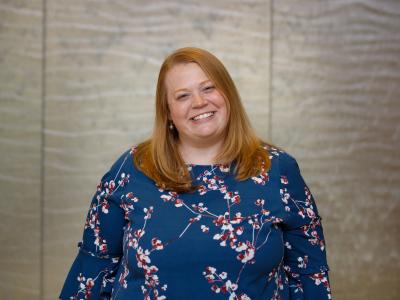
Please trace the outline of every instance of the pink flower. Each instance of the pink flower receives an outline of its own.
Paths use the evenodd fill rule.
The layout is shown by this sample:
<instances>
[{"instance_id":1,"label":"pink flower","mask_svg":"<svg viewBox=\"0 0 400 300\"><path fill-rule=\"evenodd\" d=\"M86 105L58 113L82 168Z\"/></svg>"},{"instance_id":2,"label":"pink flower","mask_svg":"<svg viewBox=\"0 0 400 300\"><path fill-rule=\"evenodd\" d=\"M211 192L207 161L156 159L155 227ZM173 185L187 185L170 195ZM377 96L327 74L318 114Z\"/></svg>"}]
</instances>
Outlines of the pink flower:
<instances>
[{"instance_id":1,"label":"pink flower","mask_svg":"<svg viewBox=\"0 0 400 300\"><path fill-rule=\"evenodd\" d=\"M132 192L128 192L130 193L126 194L126 198L127 198L132 201L134 202L138 202L139 199L137 197L136 198Z\"/></svg>"},{"instance_id":2,"label":"pink flower","mask_svg":"<svg viewBox=\"0 0 400 300\"><path fill-rule=\"evenodd\" d=\"M207 233L209 232L209 227L205 226L206 225L201 225L201 228L202 232Z\"/></svg>"},{"instance_id":3,"label":"pink flower","mask_svg":"<svg viewBox=\"0 0 400 300\"><path fill-rule=\"evenodd\" d=\"M101 252L103 253L107 252L107 243L106 245L105 240L102 240L105 242L99 246L101 247L99 247Z\"/></svg>"},{"instance_id":4,"label":"pink flower","mask_svg":"<svg viewBox=\"0 0 400 300\"><path fill-rule=\"evenodd\" d=\"M241 300L251 300L251 298L245 294L243 293L237 296L239 297L236 299Z\"/></svg>"},{"instance_id":5,"label":"pink flower","mask_svg":"<svg viewBox=\"0 0 400 300\"><path fill-rule=\"evenodd\" d=\"M134 236L137 238L141 238L145 233L146 232L142 229L137 229L139 230L134 231Z\"/></svg>"},{"instance_id":6,"label":"pink flower","mask_svg":"<svg viewBox=\"0 0 400 300\"><path fill-rule=\"evenodd\" d=\"M255 250L254 246L248 241L246 243L246 249L237 255L237 259L241 261L242 263L246 263L253 259L254 258ZM235 250L238 251L238 249Z\"/></svg>"},{"instance_id":7,"label":"pink flower","mask_svg":"<svg viewBox=\"0 0 400 300\"><path fill-rule=\"evenodd\" d=\"M86 286L89 290L90 289L94 286L94 280L92 278L88 278L86 282Z\"/></svg>"},{"instance_id":8,"label":"pink flower","mask_svg":"<svg viewBox=\"0 0 400 300\"><path fill-rule=\"evenodd\" d=\"M158 250L162 250L164 247L162 243L159 239L155 238L154 237L151 241L151 242L153 249Z\"/></svg>"},{"instance_id":9,"label":"pink flower","mask_svg":"<svg viewBox=\"0 0 400 300\"><path fill-rule=\"evenodd\" d=\"M262 209L261 212L263 215L268 216L270 213L270 211L266 209Z\"/></svg>"},{"instance_id":10,"label":"pink flower","mask_svg":"<svg viewBox=\"0 0 400 300\"><path fill-rule=\"evenodd\" d=\"M231 198L231 202L237 204L241 203L240 202L240 196L239 195L235 195L235 196Z\"/></svg>"},{"instance_id":11,"label":"pink flower","mask_svg":"<svg viewBox=\"0 0 400 300\"><path fill-rule=\"evenodd\" d=\"M314 218L316 216L314 211L310 208L307 208L306 211L309 218Z\"/></svg>"},{"instance_id":12,"label":"pink flower","mask_svg":"<svg viewBox=\"0 0 400 300\"><path fill-rule=\"evenodd\" d=\"M255 202L256 205L259 206L263 206L265 202L265 200L263 199L257 199Z\"/></svg>"},{"instance_id":13,"label":"pink flower","mask_svg":"<svg viewBox=\"0 0 400 300\"><path fill-rule=\"evenodd\" d=\"M103 213L108 214L109 210L108 210L110 206L107 200L105 200L101 203L102 211Z\"/></svg>"},{"instance_id":14,"label":"pink flower","mask_svg":"<svg viewBox=\"0 0 400 300\"><path fill-rule=\"evenodd\" d=\"M244 231L244 227L242 226L237 227L235 230L235 232L237 235L241 235Z\"/></svg>"},{"instance_id":15,"label":"pink flower","mask_svg":"<svg viewBox=\"0 0 400 300\"><path fill-rule=\"evenodd\" d=\"M215 284L211 286L211 290L215 292L215 293L219 293L220 292L220 288Z\"/></svg>"}]
</instances>

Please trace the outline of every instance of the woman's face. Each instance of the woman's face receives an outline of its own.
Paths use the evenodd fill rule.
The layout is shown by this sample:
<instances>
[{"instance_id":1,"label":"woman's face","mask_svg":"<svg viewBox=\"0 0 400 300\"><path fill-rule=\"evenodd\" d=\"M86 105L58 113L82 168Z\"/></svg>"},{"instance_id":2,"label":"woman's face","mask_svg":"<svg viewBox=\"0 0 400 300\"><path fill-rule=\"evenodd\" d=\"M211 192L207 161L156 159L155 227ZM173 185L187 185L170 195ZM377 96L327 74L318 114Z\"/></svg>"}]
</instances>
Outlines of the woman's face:
<instances>
[{"instance_id":1,"label":"woman's face","mask_svg":"<svg viewBox=\"0 0 400 300\"><path fill-rule=\"evenodd\" d=\"M174 66L168 71L165 81L167 90L167 96L170 113L169 117L173 122L178 132L181 143L190 142L206 144L216 142L220 142L224 137L228 119L228 109L223 94L218 91L213 83L196 63L182 63Z\"/></svg>"}]
</instances>

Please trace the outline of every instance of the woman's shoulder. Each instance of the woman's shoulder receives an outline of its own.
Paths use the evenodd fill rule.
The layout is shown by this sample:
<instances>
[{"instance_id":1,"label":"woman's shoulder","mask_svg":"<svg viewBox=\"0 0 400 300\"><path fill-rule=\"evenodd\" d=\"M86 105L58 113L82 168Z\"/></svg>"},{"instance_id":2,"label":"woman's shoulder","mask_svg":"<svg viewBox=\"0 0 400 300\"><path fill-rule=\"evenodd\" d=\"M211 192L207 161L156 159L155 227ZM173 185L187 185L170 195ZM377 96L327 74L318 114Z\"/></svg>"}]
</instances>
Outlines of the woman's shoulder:
<instances>
[{"instance_id":1,"label":"woman's shoulder","mask_svg":"<svg viewBox=\"0 0 400 300\"><path fill-rule=\"evenodd\" d=\"M115 157L117 157L111 165L108 170L104 175L101 181L102 183L106 183L110 184L110 182L115 185L123 185L128 182L131 177L133 177L135 172L136 172L133 161L134 147L130 147L130 148L124 151L120 154Z\"/></svg>"},{"instance_id":2,"label":"woman's shoulder","mask_svg":"<svg viewBox=\"0 0 400 300\"><path fill-rule=\"evenodd\" d=\"M272 167L276 166L276 167L280 169L281 172L287 172L288 170L292 170L293 168L298 169L298 165L297 161L294 156L282 148L277 146L265 143L264 142L263 147L268 153L270 159L272 163Z\"/></svg>"},{"instance_id":3,"label":"woman's shoulder","mask_svg":"<svg viewBox=\"0 0 400 300\"><path fill-rule=\"evenodd\" d=\"M134 178L137 180L141 180L145 178L148 179L146 175L142 171L136 164L135 160L135 156L138 155L138 145L133 145L128 149L123 152L123 153L119 155L112 165L109 171L115 178L121 177L125 178L126 177Z\"/></svg>"},{"instance_id":4,"label":"woman's shoulder","mask_svg":"<svg viewBox=\"0 0 400 300\"><path fill-rule=\"evenodd\" d=\"M117 155L117 159L115 160L114 161L111 166L110 171L118 172L118 170L126 170L132 167L133 159L133 157L135 146L133 146L128 149L122 152L122 154Z\"/></svg>"}]
</instances>

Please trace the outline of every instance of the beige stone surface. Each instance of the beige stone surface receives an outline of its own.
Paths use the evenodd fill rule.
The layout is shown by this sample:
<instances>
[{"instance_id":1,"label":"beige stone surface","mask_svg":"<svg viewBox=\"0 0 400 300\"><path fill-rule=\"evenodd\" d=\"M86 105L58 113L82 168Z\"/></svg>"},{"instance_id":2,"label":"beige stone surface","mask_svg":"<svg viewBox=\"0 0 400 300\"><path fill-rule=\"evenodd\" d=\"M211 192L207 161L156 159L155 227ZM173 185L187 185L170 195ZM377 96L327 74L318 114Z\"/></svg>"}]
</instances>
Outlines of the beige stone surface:
<instances>
[{"instance_id":1,"label":"beige stone surface","mask_svg":"<svg viewBox=\"0 0 400 300\"><path fill-rule=\"evenodd\" d=\"M272 111L272 141L282 146L297 157L304 176L315 196L324 221L334 299L397 299L400 292L399 278L400 262L399 256L400 194L400 121L400 2L394 1L275 1L273 10Z\"/></svg>"},{"instance_id":2,"label":"beige stone surface","mask_svg":"<svg viewBox=\"0 0 400 300\"><path fill-rule=\"evenodd\" d=\"M237 83L249 112L258 130L265 136L268 131L269 37L269 1L250 1L246 3L238 1L119 1L115 2L95 1L57 1L49 0L47 4L46 109L45 181L44 232L44 299L56 299L77 250L76 245L81 238L85 215L99 179L120 153L149 135L153 125L155 87L159 68L165 56L174 49L185 46L195 46L205 48L216 54L226 65Z\"/></svg>"},{"instance_id":3,"label":"beige stone surface","mask_svg":"<svg viewBox=\"0 0 400 300\"><path fill-rule=\"evenodd\" d=\"M41 135L42 113L41 89L42 59L42 1L0 1L0 138L0 189L1 193L0 202L0 299L40 299L40 264L41 232L40 228L41 218Z\"/></svg>"}]
</instances>

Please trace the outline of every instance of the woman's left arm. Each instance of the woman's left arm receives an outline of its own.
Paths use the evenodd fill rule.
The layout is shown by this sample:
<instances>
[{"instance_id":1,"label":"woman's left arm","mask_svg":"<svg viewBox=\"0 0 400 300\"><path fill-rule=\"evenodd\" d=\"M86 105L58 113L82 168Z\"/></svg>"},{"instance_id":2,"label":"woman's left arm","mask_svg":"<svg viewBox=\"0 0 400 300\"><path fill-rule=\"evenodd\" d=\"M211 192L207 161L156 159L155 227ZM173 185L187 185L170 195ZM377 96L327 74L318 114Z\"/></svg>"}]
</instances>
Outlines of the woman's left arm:
<instances>
[{"instance_id":1,"label":"woman's left arm","mask_svg":"<svg viewBox=\"0 0 400 300\"><path fill-rule=\"evenodd\" d=\"M297 163L295 159L286 153L280 153L281 188L280 191L284 207L285 215L283 230L285 251L284 260L284 268L288 276L291 299L317 300L324 299L331 299L331 293L328 275L328 267L326 257L325 243L321 221L314 199L310 191L302 177Z\"/></svg>"}]
</instances>

